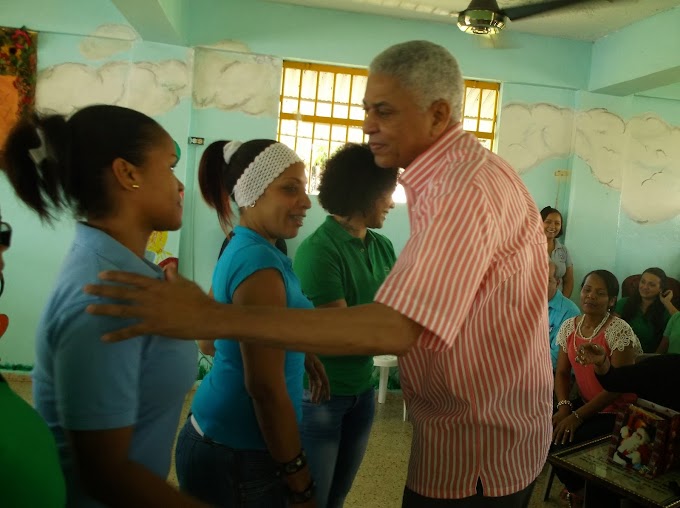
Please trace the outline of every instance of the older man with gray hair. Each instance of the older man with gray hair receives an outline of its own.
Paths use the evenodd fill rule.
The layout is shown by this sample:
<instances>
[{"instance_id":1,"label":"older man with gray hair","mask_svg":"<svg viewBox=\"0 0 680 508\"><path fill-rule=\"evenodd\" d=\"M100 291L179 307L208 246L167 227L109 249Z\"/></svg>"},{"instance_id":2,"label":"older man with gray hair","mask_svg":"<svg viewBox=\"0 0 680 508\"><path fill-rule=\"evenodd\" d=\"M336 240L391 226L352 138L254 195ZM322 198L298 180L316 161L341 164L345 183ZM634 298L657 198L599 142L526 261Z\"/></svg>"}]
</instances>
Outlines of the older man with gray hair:
<instances>
[{"instance_id":1,"label":"older man with gray hair","mask_svg":"<svg viewBox=\"0 0 680 508\"><path fill-rule=\"evenodd\" d=\"M390 47L372 61L363 103L366 111L364 130L377 163L383 167L405 167L401 180L407 194L411 226L410 238L372 304L345 308L306 310L229 305L214 303L196 286L169 268L165 282L117 272L102 273L103 279L133 286L109 285L87 286L89 293L130 301L124 305L103 304L89 307L90 313L139 318L139 323L104 337L114 341L152 332L173 337L195 338L235 337L240 341L324 354L400 354L402 388L414 427L412 448L403 507L521 507L527 505L534 481L544 465L551 436L552 378L546 334L548 327L545 300L548 268L542 222L533 200L515 171L461 128L463 81L456 61L444 47L425 41L413 41Z\"/></svg>"},{"instance_id":2,"label":"older man with gray hair","mask_svg":"<svg viewBox=\"0 0 680 508\"><path fill-rule=\"evenodd\" d=\"M563 323L568 319L580 315L580 310L576 304L562 294L558 287L559 282L555 275L557 266L551 259L549 262L548 285L548 309L549 339L552 365L553 371L555 371L560 347L556 342L557 334Z\"/></svg>"}]
</instances>

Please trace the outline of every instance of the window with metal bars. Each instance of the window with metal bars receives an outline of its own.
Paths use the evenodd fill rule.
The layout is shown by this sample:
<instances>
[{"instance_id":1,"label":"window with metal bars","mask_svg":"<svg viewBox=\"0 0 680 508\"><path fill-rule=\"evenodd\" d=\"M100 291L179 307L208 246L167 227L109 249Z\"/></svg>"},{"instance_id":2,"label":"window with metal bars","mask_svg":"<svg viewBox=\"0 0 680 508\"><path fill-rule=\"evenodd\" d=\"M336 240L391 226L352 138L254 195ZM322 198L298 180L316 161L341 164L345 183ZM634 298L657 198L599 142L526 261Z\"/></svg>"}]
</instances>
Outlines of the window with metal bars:
<instances>
[{"instance_id":1,"label":"window with metal bars","mask_svg":"<svg viewBox=\"0 0 680 508\"><path fill-rule=\"evenodd\" d=\"M364 115L362 102L367 78L367 69L289 61L284 61L281 88L278 140L296 151L305 162L308 169L308 191L315 194L324 161L336 150L348 142L363 142L367 140L362 130ZM499 83L465 81L463 128L475 134L486 148L492 149L495 130Z\"/></svg>"},{"instance_id":2,"label":"window with metal bars","mask_svg":"<svg viewBox=\"0 0 680 508\"><path fill-rule=\"evenodd\" d=\"M498 100L500 87L500 83L469 80L465 80L465 91L463 97L463 129L472 133L479 139L480 143L488 149L492 151L495 136Z\"/></svg>"},{"instance_id":3,"label":"window with metal bars","mask_svg":"<svg viewBox=\"0 0 680 508\"><path fill-rule=\"evenodd\" d=\"M363 142L365 138L362 129L364 114L362 102L366 84L367 73L365 69L313 64L300 62L284 61L282 78L278 136L278 140L296 151L305 162L308 169L308 190L315 193L323 163L329 155L347 142Z\"/></svg>"}]
</instances>

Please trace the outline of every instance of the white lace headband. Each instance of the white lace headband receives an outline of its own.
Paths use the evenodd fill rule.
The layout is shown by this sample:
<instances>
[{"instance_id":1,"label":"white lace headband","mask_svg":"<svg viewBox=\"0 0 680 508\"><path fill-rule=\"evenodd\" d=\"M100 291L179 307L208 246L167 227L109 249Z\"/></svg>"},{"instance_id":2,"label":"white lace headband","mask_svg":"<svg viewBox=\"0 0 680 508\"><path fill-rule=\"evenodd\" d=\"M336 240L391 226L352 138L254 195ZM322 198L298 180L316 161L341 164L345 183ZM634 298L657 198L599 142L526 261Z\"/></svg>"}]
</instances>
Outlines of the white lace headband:
<instances>
[{"instance_id":1,"label":"white lace headband","mask_svg":"<svg viewBox=\"0 0 680 508\"><path fill-rule=\"evenodd\" d=\"M238 207L254 206L257 200L271 183L275 179L290 166L302 161L294 151L282 143L274 143L258 154L245 170L236 183L234 190L234 197ZM235 142L226 144L224 148L226 162L227 147ZM229 154L229 161L236 150Z\"/></svg>"}]
</instances>

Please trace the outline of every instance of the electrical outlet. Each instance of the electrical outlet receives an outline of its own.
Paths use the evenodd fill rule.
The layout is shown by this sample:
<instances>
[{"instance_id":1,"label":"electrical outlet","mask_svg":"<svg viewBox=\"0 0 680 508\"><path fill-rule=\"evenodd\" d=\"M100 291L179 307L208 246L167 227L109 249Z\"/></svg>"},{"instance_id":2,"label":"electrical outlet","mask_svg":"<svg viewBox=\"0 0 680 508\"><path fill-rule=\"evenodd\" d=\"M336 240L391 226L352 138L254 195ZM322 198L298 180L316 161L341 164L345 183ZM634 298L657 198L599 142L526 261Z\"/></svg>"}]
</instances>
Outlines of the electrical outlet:
<instances>
[{"instance_id":1,"label":"electrical outlet","mask_svg":"<svg viewBox=\"0 0 680 508\"><path fill-rule=\"evenodd\" d=\"M189 144L196 145L204 145L205 139L201 137L195 137L191 136L193 137L189 137Z\"/></svg>"},{"instance_id":2,"label":"electrical outlet","mask_svg":"<svg viewBox=\"0 0 680 508\"><path fill-rule=\"evenodd\" d=\"M554 176L557 178L561 179L565 179L569 178L571 170L558 170L554 172Z\"/></svg>"}]
</instances>

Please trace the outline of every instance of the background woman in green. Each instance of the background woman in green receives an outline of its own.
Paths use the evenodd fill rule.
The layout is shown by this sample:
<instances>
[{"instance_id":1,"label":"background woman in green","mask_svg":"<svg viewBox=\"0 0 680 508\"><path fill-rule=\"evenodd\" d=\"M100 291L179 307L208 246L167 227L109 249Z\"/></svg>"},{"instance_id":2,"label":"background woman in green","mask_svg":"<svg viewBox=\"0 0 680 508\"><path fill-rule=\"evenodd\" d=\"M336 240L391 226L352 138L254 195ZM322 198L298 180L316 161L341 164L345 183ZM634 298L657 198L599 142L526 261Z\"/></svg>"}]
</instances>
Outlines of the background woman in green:
<instances>
[{"instance_id":1,"label":"background woman in green","mask_svg":"<svg viewBox=\"0 0 680 508\"><path fill-rule=\"evenodd\" d=\"M678 312L672 302L673 294L667 287L667 276L662 269L653 267L645 270L642 275L637 290L629 297L623 298L616 303L615 314L619 316L630 325L637 336L645 353L653 353L657 351L670 316Z\"/></svg>"}]
</instances>

